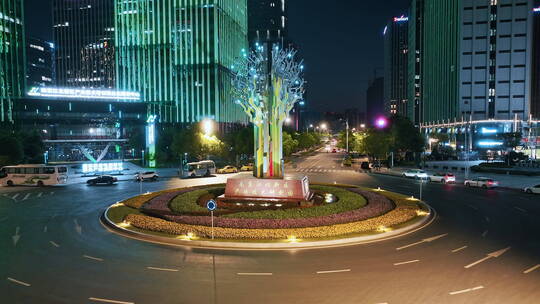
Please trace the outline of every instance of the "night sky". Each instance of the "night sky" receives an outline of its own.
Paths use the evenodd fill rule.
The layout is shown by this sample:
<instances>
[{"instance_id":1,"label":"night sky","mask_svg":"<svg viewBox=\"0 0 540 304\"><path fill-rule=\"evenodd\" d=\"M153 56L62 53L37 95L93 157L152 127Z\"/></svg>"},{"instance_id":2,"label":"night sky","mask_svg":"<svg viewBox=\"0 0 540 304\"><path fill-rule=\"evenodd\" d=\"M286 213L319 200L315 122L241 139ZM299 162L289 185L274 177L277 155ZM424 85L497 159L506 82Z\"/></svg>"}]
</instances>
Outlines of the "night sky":
<instances>
[{"instance_id":1,"label":"night sky","mask_svg":"<svg viewBox=\"0 0 540 304\"><path fill-rule=\"evenodd\" d=\"M310 108L321 111L336 111L355 106L363 110L365 103L365 92L369 80L373 79L374 70L377 69L377 75L383 75L383 48L382 31L387 21L391 16L405 14L410 0L289 0L290 37L300 49L301 55L305 60L308 85L307 100ZM26 10L27 34L49 40L52 40L51 7L51 0L26 0Z\"/></svg>"}]
</instances>

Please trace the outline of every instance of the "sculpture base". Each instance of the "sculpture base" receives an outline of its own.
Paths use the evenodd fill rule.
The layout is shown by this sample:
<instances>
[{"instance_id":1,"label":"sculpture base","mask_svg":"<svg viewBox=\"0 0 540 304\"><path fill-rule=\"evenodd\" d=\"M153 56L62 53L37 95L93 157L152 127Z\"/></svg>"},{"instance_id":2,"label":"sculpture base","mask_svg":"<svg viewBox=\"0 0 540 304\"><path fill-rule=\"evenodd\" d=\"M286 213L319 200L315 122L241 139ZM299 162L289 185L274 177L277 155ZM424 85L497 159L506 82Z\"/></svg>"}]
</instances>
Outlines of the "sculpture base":
<instances>
[{"instance_id":1,"label":"sculpture base","mask_svg":"<svg viewBox=\"0 0 540 304\"><path fill-rule=\"evenodd\" d=\"M305 175L303 178L283 179L259 179L252 177L230 178L226 182L225 194L217 198L218 206L226 207L231 204L238 204L247 203L253 206L275 208L275 207L312 206L313 194L309 189L309 180Z\"/></svg>"}]
</instances>

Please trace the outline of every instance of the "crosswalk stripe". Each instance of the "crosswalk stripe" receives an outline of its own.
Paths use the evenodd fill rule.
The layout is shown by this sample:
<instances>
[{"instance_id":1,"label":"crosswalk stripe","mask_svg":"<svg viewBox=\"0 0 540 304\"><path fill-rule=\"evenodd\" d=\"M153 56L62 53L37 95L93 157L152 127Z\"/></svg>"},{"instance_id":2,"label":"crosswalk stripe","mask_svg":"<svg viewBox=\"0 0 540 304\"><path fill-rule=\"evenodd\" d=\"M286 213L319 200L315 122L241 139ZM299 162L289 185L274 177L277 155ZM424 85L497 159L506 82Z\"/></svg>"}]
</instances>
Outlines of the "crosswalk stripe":
<instances>
[{"instance_id":1,"label":"crosswalk stripe","mask_svg":"<svg viewBox=\"0 0 540 304\"><path fill-rule=\"evenodd\" d=\"M27 193L23 199L22 198L23 201L28 199L30 197L31 193Z\"/></svg>"},{"instance_id":2,"label":"crosswalk stripe","mask_svg":"<svg viewBox=\"0 0 540 304\"><path fill-rule=\"evenodd\" d=\"M14 200L21 194L17 193L11 198Z\"/></svg>"}]
</instances>

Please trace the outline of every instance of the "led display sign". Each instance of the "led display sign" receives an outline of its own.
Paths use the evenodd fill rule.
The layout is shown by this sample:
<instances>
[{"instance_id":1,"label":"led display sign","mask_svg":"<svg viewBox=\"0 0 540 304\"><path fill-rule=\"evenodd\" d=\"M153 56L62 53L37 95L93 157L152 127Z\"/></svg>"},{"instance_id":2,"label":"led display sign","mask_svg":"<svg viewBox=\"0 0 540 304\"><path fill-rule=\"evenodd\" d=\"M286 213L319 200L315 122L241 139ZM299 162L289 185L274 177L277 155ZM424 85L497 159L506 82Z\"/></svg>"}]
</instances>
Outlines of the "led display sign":
<instances>
[{"instance_id":1,"label":"led display sign","mask_svg":"<svg viewBox=\"0 0 540 304\"><path fill-rule=\"evenodd\" d=\"M403 22L408 21L409 18L404 16L403 14L401 17L394 17L394 22Z\"/></svg>"},{"instance_id":2,"label":"led display sign","mask_svg":"<svg viewBox=\"0 0 540 304\"><path fill-rule=\"evenodd\" d=\"M76 99L99 100L108 100L131 101L139 101L141 97L139 92L110 90L102 90L78 88L67 88L45 87L32 87L27 95L36 97L40 97L64 99Z\"/></svg>"}]
</instances>

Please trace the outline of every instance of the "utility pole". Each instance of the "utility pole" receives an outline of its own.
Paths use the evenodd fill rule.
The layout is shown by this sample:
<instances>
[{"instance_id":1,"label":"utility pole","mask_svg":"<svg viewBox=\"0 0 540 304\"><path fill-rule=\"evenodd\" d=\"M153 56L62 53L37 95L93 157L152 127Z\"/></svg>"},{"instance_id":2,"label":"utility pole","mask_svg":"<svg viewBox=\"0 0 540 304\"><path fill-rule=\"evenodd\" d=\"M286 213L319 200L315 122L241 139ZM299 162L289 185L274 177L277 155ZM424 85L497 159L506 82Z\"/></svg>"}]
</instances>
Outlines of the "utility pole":
<instances>
[{"instance_id":1,"label":"utility pole","mask_svg":"<svg viewBox=\"0 0 540 304\"><path fill-rule=\"evenodd\" d=\"M349 146L348 137L349 127L348 118L346 121L346 149L348 155L349 152Z\"/></svg>"}]
</instances>

